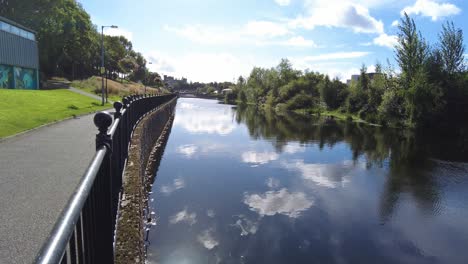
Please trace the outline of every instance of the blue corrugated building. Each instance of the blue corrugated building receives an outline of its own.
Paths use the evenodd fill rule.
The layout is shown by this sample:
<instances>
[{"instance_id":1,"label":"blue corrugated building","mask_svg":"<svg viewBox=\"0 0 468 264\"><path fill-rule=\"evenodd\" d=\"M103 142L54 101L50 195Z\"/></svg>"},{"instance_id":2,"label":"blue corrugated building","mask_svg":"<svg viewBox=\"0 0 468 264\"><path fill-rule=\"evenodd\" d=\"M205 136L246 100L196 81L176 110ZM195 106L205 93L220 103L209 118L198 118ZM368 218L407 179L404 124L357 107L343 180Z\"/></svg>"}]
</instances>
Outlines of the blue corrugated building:
<instances>
[{"instance_id":1,"label":"blue corrugated building","mask_svg":"<svg viewBox=\"0 0 468 264\"><path fill-rule=\"evenodd\" d=\"M15 89L39 89L39 65L38 44L36 40L36 33L32 30L18 24L10 20L0 16L0 88Z\"/></svg>"}]
</instances>

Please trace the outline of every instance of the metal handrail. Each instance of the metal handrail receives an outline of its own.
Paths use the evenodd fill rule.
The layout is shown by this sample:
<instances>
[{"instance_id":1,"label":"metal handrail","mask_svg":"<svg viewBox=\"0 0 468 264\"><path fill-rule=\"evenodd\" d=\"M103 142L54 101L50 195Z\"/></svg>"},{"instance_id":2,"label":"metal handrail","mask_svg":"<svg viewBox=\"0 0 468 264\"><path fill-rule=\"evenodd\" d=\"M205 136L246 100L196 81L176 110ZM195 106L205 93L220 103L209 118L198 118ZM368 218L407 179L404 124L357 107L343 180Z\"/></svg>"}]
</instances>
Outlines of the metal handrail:
<instances>
[{"instance_id":1,"label":"metal handrail","mask_svg":"<svg viewBox=\"0 0 468 264\"><path fill-rule=\"evenodd\" d=\"M100 166L107 152L107 147L102 147L94 156L92 161L79 184L77 189L64 209L62 214L50 235L50 239L44 246L36 262L37 264L60 263L66 250L67 244L71 237L80 214L92 187Z\"/></svg>"},{"instance_id":2,"label":"metal handrail","mask_svg":"<svg viewBox=\"0 0 468 264\"><path fill-rule=\"evenodd\" d=\"M100 112L95 115L94 122L100 131L96 136L96 152L78 185L62 212L53 229L37 257L35 263L40 264L73 263L114 263L113 245L114 241L114 229L116 222L123 172L128 155L128 150L131 136L136 125L146 114L177 97L176 94L158 96L150 95L137 95L122 98L123 103L118 102L114 103L115 112L114 121L110 113Z\"/></svg>"}]
</instances>

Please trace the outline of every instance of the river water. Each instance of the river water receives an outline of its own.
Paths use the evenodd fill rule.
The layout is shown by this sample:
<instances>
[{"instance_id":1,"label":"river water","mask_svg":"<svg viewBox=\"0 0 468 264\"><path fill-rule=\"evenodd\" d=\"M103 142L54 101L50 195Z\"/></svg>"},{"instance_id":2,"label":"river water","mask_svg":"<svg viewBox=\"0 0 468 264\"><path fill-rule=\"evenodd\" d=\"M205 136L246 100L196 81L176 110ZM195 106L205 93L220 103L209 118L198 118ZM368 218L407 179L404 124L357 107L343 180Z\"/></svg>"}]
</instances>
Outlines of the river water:
<instances>
[{"instance_id":1,"label":"river water","mask_svg":"<svg viewBox=\"0 0 468 264\"><path fill-rule=\"evenodd\" d=\"M149 205L152 211L154 226L148 231L147 254L149 263L361 263L468 263L468 166L467 159L457 140L429 139L423 136L416 137L408 132L361 125L321 121L296 115L277 115L255 109L219 104L214 100L181 98L178 102L174 124L154 182Z\"/></svg>"}]
</instances>

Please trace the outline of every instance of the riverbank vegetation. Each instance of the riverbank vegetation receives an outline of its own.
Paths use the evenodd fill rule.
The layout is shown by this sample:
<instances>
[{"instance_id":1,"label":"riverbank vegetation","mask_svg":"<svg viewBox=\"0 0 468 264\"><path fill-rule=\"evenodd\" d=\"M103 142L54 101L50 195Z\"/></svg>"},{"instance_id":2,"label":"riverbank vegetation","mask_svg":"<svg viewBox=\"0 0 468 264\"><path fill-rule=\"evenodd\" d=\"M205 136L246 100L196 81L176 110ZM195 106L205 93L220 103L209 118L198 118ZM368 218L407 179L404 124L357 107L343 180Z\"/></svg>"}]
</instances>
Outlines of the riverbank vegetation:
<instances>
[{"instance_id":1,"label":"riverbank vegetation","mask_svg":"<svg viewBox=\"0 0 468 264\"><path fill-rule=\"evenodd\" d=\"M156 93L168 93L168 90L162 87L158 88L146 87L142 84L133 82L128 80L122 81L107 80L108 96L110 100L115 101L121 101L123 97L132 94ZM76 80L71 82L71 86L85 91L89 93L100 95L101 93L101 85L102 79L98 76L93 76L84 80Z\"/></svg>"},{"instance_id":2,"label":"riverbank vegetation","mask_svg":"<svg viewBox=\"0 0 468 264\"><path fill-rule=\"evenodd\" d=\"M399 127L420 127L437 122L442 125L458 123L465 119L468 112L468 75L464 59L463 33L450 22L445 23L439 35L438 43L430 45L419 32L413 19L405 14L399 26L398 43L395 47L395 57L399 67L399 72L389 63L384 67L380 62L375 65L375 73L368 73L365 64L361 68L359 78L347 85L336 79L331 79L326 75L308 70L304 72L294 69L288 59L283 59L278 66L268 69L255 67L247 78L239 77L237 84L231 87L233 92L225 96L227 101L243 104L253 104L281 111L305 111L312 114L329 114L350 119L361 119L371 123Z\"/></svg>"},{"instance_id":3,"label":"riverbank vegetation","mask_svg":"<svg viewBox=\"0 0 468 264\"><path fill-rule=\"evenodd\" d=\"M66 90L51 90L47 91L29 90L18 90L0 89L0 110L0 138L8 136L46 124L79 115L106 109L111 108L110 103L102 106L100 101Z\"/></svg>"},{"instance_id":4,"label":"riverbank vegetation","mask_svg":"<svg viewBox=\"0 0 468 264\"><path fill-rule=\"evenodd\" d=\"M76 0L7 0L0 3L0 15L37 31L36 40L38 41L41 76L41 82L52 77L64 77L70 80L85 79L95 75L100 75L101 59L101 28L93 24L89 15ZM146 66L146 61L142 54L134 50L131 42L123 36L112 36L104 35L106 76L111 79L123 81L125 79L137 82L143 82L149 86L158 87L162 86L160 74L150 72Z\"/></svg>"}]
</instances>

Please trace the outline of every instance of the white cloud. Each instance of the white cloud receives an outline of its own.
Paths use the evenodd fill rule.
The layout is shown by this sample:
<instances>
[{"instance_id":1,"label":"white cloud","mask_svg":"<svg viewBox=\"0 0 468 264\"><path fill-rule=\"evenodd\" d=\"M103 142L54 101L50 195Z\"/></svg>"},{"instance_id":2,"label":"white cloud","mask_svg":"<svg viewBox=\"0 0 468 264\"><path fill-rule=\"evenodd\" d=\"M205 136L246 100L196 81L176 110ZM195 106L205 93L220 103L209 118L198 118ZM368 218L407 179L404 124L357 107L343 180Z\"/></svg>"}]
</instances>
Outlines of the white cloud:
<instances>
[{"instance_id":1,"label":"white cloud","mask_svg":"<svg viewBox=\"0 0 468 264\"><path fill-rule=\"evenodd\" d=\"M306 1L306 8L309 12L304 16L302 15L290 21L289 25L294 28L298 27L308 29L312 29L319 26L346 28L352 29L354 32L367 33L383 33L384 29L383 22L372 17L369 12L368 8L362 5L347 1L329 0L320 0L316 1Z\"/></svg>"},{"instance_id":2,"label":"white cloud","mask_svg":"<svg viewBox=\"0 0 468 264\"><path fill-rule=\"evenodd\" d=\"M167 196L171 194L173 192L177 190L181 189L185 187L185 182L183 179L179 178L175 179L171 185L165 185L161 186L161 193L162 193Z\"/></svg>"},{"instance_id":3,"label":"white cloud","mask_svg":"<svg viewBox=\"0 0 468 264\"><path fill-rule=\"evenodd\" d=\"M276 3L281 6L288 6L290 4L291 0L275 0Z\"/></svg>"},{"instance_id":4,"label":"white cloud","mask_svg":"<svg viewBox=\"0 0 468 264\"><path fill-rule=\"evenodd\" d=\"M305 151L305 147L302 145L296 142L291 142L287 144L283 149L284 152L289 154L293 154L303 152Z\"/></svg>"},{"instance_id":5,"label":"white cloud","mask_svg":"<svg viewBox=\"0 0 468 264\"><path fill-rule=\"evenodd\" d=\"M304 57L304 61L312 62L315 61L324 61L337 60L352 59L364 57L370 54L370 52L359 52L355 51L357 52L344 52L328 53L317 55Z\"/></svg>"},{"instance_id":6,"label":"white cloud","mask_svg":"<svg viewBox=\"0 0 468 264\"><path fill-rule=\"evenodd\" d=\"M120 28L104 28L104 34L110 36L123 36L129 40L132 41L133 35L133 33L127 30Z\"/></svg>"},{"instance_id":7,"label":"white cloud","mask_svg":"<svg viewBox=\"0 0 468 264\"><path fill-rule=\"evenodd\" d=\"M248 22L242 26L237 28L229 28L217 26L196 24L194 25L187 25L179 27L176 27L165 25L164 30L174 33L191 41L199 44L216 45L223 44L227 45L240 44L252 44L269 39L286 36L291 33L286 23L282 23L278 22L261 20L254 20Z\"/></svg>"},{"instance_id":8,"label":"white cloud","mask_svg":"<svg viewBox=\"0 0 468 264\"><path fill-rule=\"evenodd\" d=\"M320 186L331 188L335 188L347 182L344 176L346 171L350 170L354 164L345 161L341 164L324 164L312 163L310 164L306 163L302 160L298 160L298 161L290 163L283 163L283 165L286 169L299 171L301 177L305 180L311 181Z\"/></svg>"},{"instance_id":9,"label":"white cloud","mask_svg":"<svg viewBox=\"0 0 468 264\"><path fill-rule=\"evenodd\" d=\"M261 216L272 216L276 214L280 214L288 216L292 218L298 218L302 212L307 210L313 205L313 201L306 197L305 193L301 192L290 193L285 187L279 191L269 191L264 194L259 194L245 195L244 199L244 203L248 205L252 211L256 212Z\"/></svg>"},{"instance_id":10,"label":"white cloud","mask_svg":"<svg viewBox=\"0 0 468 264\"><path fill-rule=\"evenodd\" d=\"M197 236L197 240L206 248L209 250L210 250L219 245L219 241L217 241L213 234L214 232L214 230L212 229L208 229L204 231L199 235Z\"/></svg>"},{"instance_id":11,"label":"white cloud","mask_svg":"<svg viewBox=\"0 0 468 264\"><path fill-rule=\"evenodd\" d=\"M208 209L207 212L206 211L208 217L213 218L215 217L215 213L213 209Z\"/></svg>"},{"instance_id":12,"label":"white cloud","mask_svg":"<svg viewBox=\"0 0 468 264\"><path fill-rule=\"evenodd\" d=\"M177 213L171 217L170 218L170 222L171 224L184 223L191 225L195 224L197 221L196 216L197 218L197 214L195 213L191 213L187 211L187 208L185 208L185 209Z\"/></svg>"},{"instance_id":13,"label":"white cloud","mask_svg":"<svg viewBox=\"0 0 468 264\"><path fill-rule=\"evenodd\" d=\"M178 147L176 152L184 155L188 158L190 158L197 152L198 148L198 147L192 144L188 144L190 145L183 145Z\"/></svg>"},{"instance_id":14,"label":"white cloud","mask_svg":"<svg viewBox=\"0 0 468 264\"><path fill-rule=\"evenodd\" d=\"M279 155L274 152L261 152L263 153L253 151L250 151L242 153L241 157L243 162L246 163L261 164L265 164L271 161L277 160L279 156Z\"/></svg>"},{"instance_id":15,"label":"white cloud","mask_svg":"<svg viewBox=\"0 0 468 264\"><path fill-rule=\"evenodd\" d=\"M234 226L238 227L241 231L241 236L246 236L250 234L254 234L258 231L258 227L259 225L258 221L252 221L243 215L239 215L239 218L233 226Z\"/></svg>"},{"instance_id":16,"label":"white cloud","mask_svg":"<svg viewBox=\"0 0 468 264\"><path fill-rule=\"evenodd\" d=\"M285 46L300 47L317 47L317 46L314 41L305 39L301 36L295 36L297 37L292 37L289 39L281 43L281 44Z\"/></svg>"},{"instance_id":17,"label":"white cloud","mask_svg":"<svg viewBox=\"0 0 468 264\"><path fill-rule=\"evenodd\" d=\"M278 179L272 178L268 178L266 182L267 186L272 189L277 188L280 186L280 183Z\"/></svg>"},{"instance_id":18,"label":"white cloud","mask_svg":"<svg viewBox=\"0 0 468 264\"><path fill-rule=\"evenodd\" d=\"M148 62L147 66L151 71L161 73L174 73L175 71L175 67L172 63L171 61L172 59L156 51L152 52L146 56L146 58Z\"/></svg>"},{"instance_id":19,"label":"white cloud","mask_svg":"<svg viewBox=\"0 0 468 264\"><path fill-rule=\"evenodd\" d=\"M251 57L242 57L236 56L230 53L220 52L222 53L213 53L207 52L203 53L197 52L180 53L170 57L169 54L161 55L158 51L154 51L148 54L146 58L151 58L150 61L156 61L161 63L154 63L147 66L153 71L155 71L161 74L167 74L178 78L185 77L192 81L207 82L218 81L216 82L232 81L241 75L248 75L250 70L259 62Z\"/></svg>"},{"instance_id":20,"label":"white cloud","mask_svg":"<svg viewBox=\"0 0 468 264\"><path fill-rule=\"evenodd\" d=\"M240 33L240 35L244 35L260 37L267 38L272 38L282 36L289 34L289 30L286 25L270 21L250 21L245 25L243 29Z\"/></svg>"},{"instance_id":21,"label":"white cloud","mask_svg":"<svg viewBox=\"0 0 468 264\"><path fill-rule=\"evenodd\" d=\"M430 0L417 0L414 5L410 6L406 6L401 12L402 16L405 12L409 15L413 14L418 15L426 16L427 17L431 17L431 21L436 21L440 18L459 14L462 10L455 5L447 2L443 3L440 3L436 1Z\"/></svg>"},{"instance_id":22,"label":"white cloud","mask_svg":"<svg viewBox=\"0 0 468 264\"><path fill-rule=\"evenodd\" d=\"M388 35L384 33L373 39L373 44L380 46L387 47L392 49L397 45L398 41L398 37L395 35Z\"/></svg>"},{"instance_id":23,"label":"white cloud","mask_svg":"<svg viewBox=\"0 0 468 264\"><path fill-rule=\"evenodd\" d=\"M391 24L392 27L397 27L399 24L399 20L394 20Z\"/></svg>"},{"instance_id":24,"label":"white cloud","mask_svg":"<svg viewBox=\"0 0 468 264\"><path fill-rule=\"evenodd\" d=\"M195 134L213 134L226 135L231 133L235 129L235 125L233 122L232 117L230 112L217 113L216 115L213 115L211 110L203 107L199 107L194 109L189 109L179 108L173 124L179 125L189 132Z\"/></svg>"}]
</instances>

